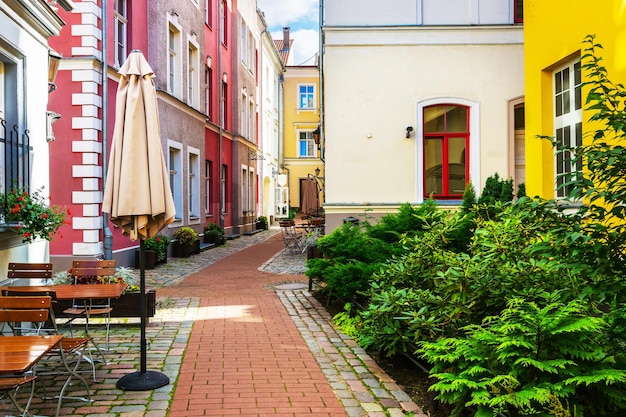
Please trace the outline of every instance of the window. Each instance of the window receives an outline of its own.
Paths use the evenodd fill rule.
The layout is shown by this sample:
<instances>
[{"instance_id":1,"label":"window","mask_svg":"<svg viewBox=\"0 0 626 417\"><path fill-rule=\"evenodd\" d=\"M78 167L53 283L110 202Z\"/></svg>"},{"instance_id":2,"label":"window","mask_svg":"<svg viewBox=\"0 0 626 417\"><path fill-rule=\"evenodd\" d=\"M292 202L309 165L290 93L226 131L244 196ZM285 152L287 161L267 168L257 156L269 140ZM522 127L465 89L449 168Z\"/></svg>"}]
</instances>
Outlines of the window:
<instances>
[{"instance_id":1,"label":"window","mask_svg":"<svg viewBox=\"0 0 626 417\"><path fill-rule=\"evenodd\" d=\"M514 22L517 23L523 23L523 0L513 0L514 2Z\"/></svg>"},{"instance_id":2,"label":"window","mask_svg":"<svg viewBox=\"0 0 626 417\"><path fill-rule=\"evenodd\" d=\"M211 122L213 119L213 78L212 69L208 65L205 69L205 112Z\"/></svg>"},{"instance_id":3,"label":"window","mask_svg":"<svg viewBox=\"0 0 626 417\"><path fill-rule=\"evenodd\" d=\"M125 61L127 54L127 26L128 22L127 17L127 4L126 0L115 0L114 7L114 39L115 49L114 53L115 65L118 68L122 66Z\"/></svg>"},{"instance_id":4,"label":"window","mask_svg":"<svg viewBox=\"0 0 626 417\"><path fill-rule=\"evenodd\" d=\"M444 199L449 198L462 198L463 193L469 177L469 108L451 104L443 104L424 107L423 111L424 175L424 198L432 195L436 198Z\"/></svg>"},{"instance_id":5,"label":"window","mask_svg":"<svg viewBox=\"0 0 626 417\"><path fill-rule=\"evenodd\" d=\"M241 135L245 137L246 136L248 135L248 117L249 119L248 112L248 108L247 96L243 93L241 99L240 109L241 115Z\"/></svg>"},{"instance_id":6,"label":"window","mask_svg":"<svg viewBox=\"0 0 626 417\"><path fill-rule=\"evenodd\" d=\"M313 136L313 130L308 131L298 131L299 144L298 142L299 156L301 158L312 158L316 157L316 145Z\"/></svg>"},{"instance_id":7,"label":"window","mask_svg":"<svg viewBox=\"0 0 626 417\"><path fill-rule=\"evenodd\" d=\"M581 86L581 74L580 61L572 62L558 68L553 74L554 86L554 116L555 138L559 145L566 148L582 146L582 109ZM557 187L556 194L558 198L566 197L571 190L571 186L564 185L573 179L577 172L581 170L581 161L574 158L573 153L566 149L556 150L555 160L556 182Z\"/></svg>"},{"instance_id":8,"label":"window","mask_svg":"<svg viewBox=\"0 0 626 417\"><path fill-rule=\"evenodd\" d=\"M171 142L169 144L169 159L168 161L169 169L170 187L171 189L177 216L175 221L180 221L183 219L179 216L183 213L182 208L183 203L182 196L182 144Z\"/></svg>"},{"instance_id":9,"label":"window","mask_svg":"<svg viewBox=\"0 0 626 417\"><path fill-rule=\"evenodd\" d=\"M213 185L212 170L212 161L207 160L205 163L205 213L208 215L212 213L213 207L213 195L211 190Z\"/></svg>"},{"instance_id":10,"label":"window","mask_svg":"<svg viewBox=\"0 0 626 417\"><path fill-rule=\"evenodd\" d=\"M314 92L315 90L314 85L300 85L298 92L299 95L298 100L298 109L315 109L315 99Z\"/></svg>"},{"instance_id":11,"label":"window","mask_svg":"<svg viewBox=\"0 0 626 417\"><path fill-rule=\"evenodd\" d=\"M248 140L254 143L255 141L255 117L254 102L252 101L253 97L251 97L249 104L249 127Z\"/></svg>"},{"instance_id":12,"label":"window","mask_svg":"<svg viewBox=\"0 0 626 417\"><path fill-rule=\"evenodd\" d=\"M227 0L220 0L220 40L223 45L227 46L227 31L228 27L227 10L228 12Z\"/></svg>"},{"instance_id":13,"label":"window","mask_svg":"<svg viewBox=\"0 0 626 417\"><path fill-rule=\"evenodd\" d=\"M248 29L246 23L242 17L241 22L240 49L241 61L244 66L248 66L249 53L248 50L248 34L247 36Z\"/></svg>"},{"instance_id":14,"label":"window","mask_svg":"<svg viewBox=\"0 0 626 417\"><path fill-rule=\"evenodd\" d=\"M248 211L249 206L248 183L249 178L248 173L248 171L245 167L242 171L241 193L242 197L242 210L244 213Z\"/></svg>"},{"instance_id":15,"label":"window","mask_svg":"<svg viewBox=\"0 0 626 417\"><path fill-rule=\"evenodd\" d=\"M251 170L250 172L249 170L249 186L248 190L249 196L248 200L249 202L248 210L249 212L253 212L255 211L256 201L256 197L255 188L256 190L255 172Z\"/></svg>"},{"instance_id":16,"label":"window","mask_svg":"<svg viewBox=\"0 0 626 417\"><path fill-rule=\"evenodd\" d=\"M220 94L222 99L220 104L221 108L221 119L220 124L224 129L228 129L227 123L228 117L227 113L228 107L228 94L227 96L228 88L226 82L222 82L221 86L221 90Z\"/></svg>"},{"instance_id":17,"label":"window","mask_svg":"<svg viewBox=\"0 0 626 417\"><path fill-rule=\"evenodd\" d=\"M205 24L212 28L213 24L212 19L213 17L213 9L212 11L213 5L213 1L211 0L205 0Z\"/></svg>"},{"instance_id":18,"label":"window","mask_svg":"<svg viewBox=\"0 0 626 417\"><path fill-rule=\"evenodd\" d=\"M227 186L228 182L228 169L227 165L222 165L221 172L221 176L220 189L221 187L220 196L220 206L223 214L228 212L227 202L229 201L227 193L228 189Z\"/></svg>"},{"instance_id":19,"label":"window","mask_svg":"<svg viewBox=\"0 0 626 417\"><path fill-rule=\"evenodd\" d=\"M190 220L195 220L199 219L200 207L200 187L199 168L200 170L199 161L199 149L189 148L188 163L188 211Z\"/></svg>"},{"instance_id":20,"label":"window","mask_svg":"<svg viewBox=\"0 0 626 417\"><path fill-rule=\"evenodd\" d=\"M168 36L168 84L167 88L169 93L175 96L180 96L181 82L182 82L181 78L182 54L180 53L181 47L181 31L170 21Z\"/></svg>"},{"instance_id":21,"label":"window","mask_svg":"<svg viewBox=\"0 0 626 417\"><path fill-rule=\"evenodd\" d=\"M199 82L198 77L198 69L199 63L198 59L199 55L197 46L190 42L188 45L188 103L191 107L198 108L198 86Z\"/></svg>"}]
</instances>

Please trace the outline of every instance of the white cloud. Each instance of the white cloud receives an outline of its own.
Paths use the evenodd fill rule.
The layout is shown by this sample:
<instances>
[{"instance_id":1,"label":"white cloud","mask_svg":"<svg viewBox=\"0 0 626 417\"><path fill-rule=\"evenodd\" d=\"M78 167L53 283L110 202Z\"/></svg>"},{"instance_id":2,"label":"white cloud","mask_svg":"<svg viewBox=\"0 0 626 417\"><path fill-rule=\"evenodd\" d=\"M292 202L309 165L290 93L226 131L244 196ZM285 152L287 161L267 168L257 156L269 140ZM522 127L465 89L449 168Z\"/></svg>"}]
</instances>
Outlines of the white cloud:
<instances>
[{"instance_id":1,"label":"white cloud","mask_svg":"<svg viewBox=\"0 0 626 417\"><path fill-rule=\"evenodd\" d=\"M258 7L265 13L265 20L274 39L283 39L283 27L290 27L290 37L293 41L291 54L292 58L291 65L315 65L314 55L319 51L319 27L318 10L319 4L318 0L258 0Z\"/></svg>"}]
</instances>

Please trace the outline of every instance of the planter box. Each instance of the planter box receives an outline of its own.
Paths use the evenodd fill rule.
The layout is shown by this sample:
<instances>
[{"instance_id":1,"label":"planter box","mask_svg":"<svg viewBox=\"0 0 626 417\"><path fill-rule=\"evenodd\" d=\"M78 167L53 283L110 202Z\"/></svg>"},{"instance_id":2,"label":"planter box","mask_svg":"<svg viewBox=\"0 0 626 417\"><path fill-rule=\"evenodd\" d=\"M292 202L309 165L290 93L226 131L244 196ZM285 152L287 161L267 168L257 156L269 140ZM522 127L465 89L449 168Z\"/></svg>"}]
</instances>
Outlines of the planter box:
<instances>
[{"instance_id":1,"label":"planter box","mask_svg":"<svg viewBox=\"0 0 626 417\"><path fill-rule=\"evenodd\" d=\"M146 250L144 251L145 257L145 269L153 269L155 266L157 262L156 260L157 256L156 255L156 251L150 250ZM135 268L138 269L140 268L139 257L139 250L138 250L136 251L135 252Z\"/></svg>"},{"instance_id":2,"label":"planter box","mask_svg":"<svg viewBox=\"0 0 626 417\"><path fill-rule=\"evenodd\" d=\"M111 300L113 309L111 313L111 317L141 317L140 312L140 293L125 293L119 297L121 298ZM152 289L148 289L146 292L146 302L147 312L146 317L154 317L156 310L156 290ZM72 304L71 300L58 300L53 306L56 317L70 317L63 312L66 308L70 308Z\"/></svg>"},{"instance_id":3,"label":"planter box","mask_svg":"<svg viewBox=\"0 0 626 417\"><path fill-rule=\"evenodd\" d=\"M172 256L175 257L182 258L189 257L193 253L200 253L200 241L198 240L193 243L194 244L188 245L181 245L177 242L174 242L172 248Z\"/></svg>"}]
</instances>

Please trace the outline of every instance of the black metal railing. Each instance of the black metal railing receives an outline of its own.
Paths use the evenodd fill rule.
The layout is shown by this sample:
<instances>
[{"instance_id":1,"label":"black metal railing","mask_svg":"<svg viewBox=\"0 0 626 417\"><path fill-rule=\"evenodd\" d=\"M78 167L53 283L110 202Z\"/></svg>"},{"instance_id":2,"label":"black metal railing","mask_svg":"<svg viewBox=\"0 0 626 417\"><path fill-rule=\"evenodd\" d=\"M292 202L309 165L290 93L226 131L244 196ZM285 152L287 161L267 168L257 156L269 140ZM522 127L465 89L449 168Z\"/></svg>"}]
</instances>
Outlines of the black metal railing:
<instances>
[{"instance_id":1,"label":"black metal railing","mask_svg":"<svg viewBox=\"0 0 626 417\"><path fill-rule=\"evenodd\" d=\"M0 156L3 161L3 185L3 192L6 193L15 188L28 188L30 184L31 160L31 154L32 148L30 144L29 130L24 128L21 132L17 124L7 129L7 121L1 118L0 123Z\"/></svg>"}]
</instances>

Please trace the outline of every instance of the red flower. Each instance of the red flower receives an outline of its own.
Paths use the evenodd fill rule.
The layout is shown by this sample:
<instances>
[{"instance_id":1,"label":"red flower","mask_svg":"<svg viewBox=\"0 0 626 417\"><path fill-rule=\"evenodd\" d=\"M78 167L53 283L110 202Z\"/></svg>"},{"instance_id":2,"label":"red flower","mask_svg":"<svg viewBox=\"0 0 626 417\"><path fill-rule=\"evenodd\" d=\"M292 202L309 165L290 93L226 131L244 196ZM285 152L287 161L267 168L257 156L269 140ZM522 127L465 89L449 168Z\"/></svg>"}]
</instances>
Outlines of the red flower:
<instances>
[{"instance_id":1,"label":"red flower","mask_svg":"<svg viewBox=\"0 0 626 417\"><path fill-rule=\"evenodd\" d=\"M41 216L42 219L46 219L49 218L49 215L46 213L42 213Z\"/></svg>"},{"instance_id":2,"label":"red flower","mask_svg":"<svg viewBox=\"0 0 626 417\"><path fill-rule=\"evenodd\" d=\"M156 237L155 240L157 242L161 241L160 240L160 237Z\"/></svg>"},{"instance_id":3,"label":"red flower","mask_svg":"<svg viewBox=\"0 0 626 417\"><path fill-rule=\"evenodd\" d=\"M19 204L15 204L13 208L10 209L10 211L12 214L19 213L21 208Z\"/></svg>"}]
</instances>

